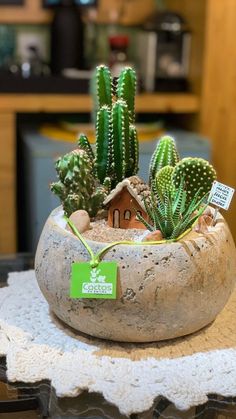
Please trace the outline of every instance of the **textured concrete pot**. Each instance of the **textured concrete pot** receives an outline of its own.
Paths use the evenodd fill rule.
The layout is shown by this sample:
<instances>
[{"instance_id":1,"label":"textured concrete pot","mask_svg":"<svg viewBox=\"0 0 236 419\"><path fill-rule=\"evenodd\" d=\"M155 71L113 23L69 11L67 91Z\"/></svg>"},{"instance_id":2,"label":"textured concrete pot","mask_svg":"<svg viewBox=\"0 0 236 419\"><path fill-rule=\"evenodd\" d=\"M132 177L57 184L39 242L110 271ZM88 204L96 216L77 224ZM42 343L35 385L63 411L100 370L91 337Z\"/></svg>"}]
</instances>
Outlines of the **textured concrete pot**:
<instances>
[{"instance_id":1,"label":"textured concrete pot","mask_svg":"<svg viewBox=\"0 0 236 419\"><path fill-rule=\"evenodd\" d=\"M103 260L117 261L119 265L118 294L117 300L69 299L71 263L75 261L88 261L88 254L81 242L58 222L61 212L60 208L53 211L46 223L39 242L36 257L36 274L39 285L53 312L62 320L69 325L78 330L97 337L119 341L134 342L145 342L162 340L185 335L194 332L212 322L225 305L233 289L236 277L236 255L235 246L229 230L222 216L218 216L216 225L207 235L192 233L178 242L158 245L126 246L118 246L107 252ZM105 247L104 243L87 241L95 253Z\"/></svg>"}]
</instances>

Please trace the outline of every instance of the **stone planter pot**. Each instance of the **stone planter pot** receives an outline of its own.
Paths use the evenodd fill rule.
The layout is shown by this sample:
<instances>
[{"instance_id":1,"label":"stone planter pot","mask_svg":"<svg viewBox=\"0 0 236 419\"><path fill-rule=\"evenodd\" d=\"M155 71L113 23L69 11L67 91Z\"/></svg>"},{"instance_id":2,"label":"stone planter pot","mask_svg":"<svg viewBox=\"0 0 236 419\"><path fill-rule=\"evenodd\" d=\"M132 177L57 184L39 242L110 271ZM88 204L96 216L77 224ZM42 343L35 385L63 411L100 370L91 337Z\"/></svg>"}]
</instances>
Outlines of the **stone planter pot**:
<instances>
[{"instance_id":1,"label":"stone planter pot","mask_svg":"<svg viewBox=\"0 0 236 419\"><path fill-rule=\"evenodd\" d=\"M155 245L128 246L126 245L118 246L108 251L103 260L112 261L117 261L119 266L118 295L117 300L73 299L69 298L71 263L75 261L88 261L88 254L84 247L74 235L65 229L59 220L63 211L59 208L52 212L46 223L39 242L36 257L36 274L39 286L49 304L52 311L63 321L75 329L96 337L118 341L131 342L145 342L162 340L182 336L196 331L212 322L225 305L233 289L236 277L236 255L235 246L229 230L222 216L218 215L216 224L209 233L205 234L190 233L179 242ZM87 241L95 253L105 247L105 243Z\"/></svg>"}]
</instances>

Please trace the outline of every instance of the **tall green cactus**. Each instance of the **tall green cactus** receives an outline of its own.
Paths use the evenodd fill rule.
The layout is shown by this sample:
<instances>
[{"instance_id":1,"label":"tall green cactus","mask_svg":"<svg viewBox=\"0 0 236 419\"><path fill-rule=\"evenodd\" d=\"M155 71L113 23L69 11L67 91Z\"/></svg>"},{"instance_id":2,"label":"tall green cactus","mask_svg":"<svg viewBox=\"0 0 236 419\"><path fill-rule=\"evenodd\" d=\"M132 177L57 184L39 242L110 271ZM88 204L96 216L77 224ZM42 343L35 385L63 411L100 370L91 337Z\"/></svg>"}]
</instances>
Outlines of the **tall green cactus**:
<instances>
[{"instance_id":1,"label":"tall green cactus","mask_svg":"<svg viewBox=\"0 0 236 419\"><path fill-rule=\"evenodd\" d=\"M97 213L98 209L101 208L103 202L109 191L110 183L106 178L103 185L100 185L94 177L94 169L93 164L85 150L77 149L58 159L55 166L60 181L51 184L51 189L60 199L63 205L64 211L68 217L71 213L79 209L85 209L93 218Z\"/></svg>"},{"instance_id":2,"label":"tall green cactus","mask_svg":"<svg viewBox=\"0 0 236 419\"><path fill-rule=\"evenodd\" d=\"M130 123L134 123L135 119L135 102L136 82L136 78L135 71L131 68L127 67L122 71L118 80L116 92L117 99L121 99L126 102L128 107L130 120Z\"/></svg>"},{"instance_id":3,"label":"tall green cactus","mask_svg":"<svg viewBox=\"0 0 236 419\"><path fill-rule=\"evenodd\" d=\"M111 106L112 104L112 80L111 73L108 67L104 65L101 65L96 68L96 97L98 108L102 107L104 105Z\"/></svg>"},{"instance_id":4,"label":"tall green cactus","mask_svg":"<svg viewBox=\"0 0 236 419\"><path fill-rule=\"evenodd\" d=\"M137 132L134 126L134 101L136 85L136 75L132 68L126 67L120 74L114 94L113 103L111 102L112 86L110 71L105 65L97 67L97 81L96 102L99 106L97 111L96 132L96 173L99 180L103 182L106 176L110 176L113 188L120 181L129 176L137 174L138 168L138 145Z\"/></svg>"},{"instance_id":5,"label":"tall green cactus","mask_svg":"<svg viewBox=\"0 0 236 419\"><path fill-rule=\"evenodd\" d=\"M151 185L153 180L154 180L159 170L168 165L169 166L173 166L173 167L178 163L179 159L179 155L176 147L175 140L170 136L163 136L159 141L153 154L151 160L149 170L149 184Z\"/></svg>"},{"instance_id":6,"label":"tall green cactus","mask_svg":"<svg viewBox=\"0 0 236 419\"><path fill-rule=\"evenodd\" d=\"M108 175L110 170L111 152L110 146L111 140L111 113L110 109L107 105L103 105L99 110L97 114L96 129L96 156L95 163L96 173L98 178L101 183Z\"/></svg>"}]
</instances>

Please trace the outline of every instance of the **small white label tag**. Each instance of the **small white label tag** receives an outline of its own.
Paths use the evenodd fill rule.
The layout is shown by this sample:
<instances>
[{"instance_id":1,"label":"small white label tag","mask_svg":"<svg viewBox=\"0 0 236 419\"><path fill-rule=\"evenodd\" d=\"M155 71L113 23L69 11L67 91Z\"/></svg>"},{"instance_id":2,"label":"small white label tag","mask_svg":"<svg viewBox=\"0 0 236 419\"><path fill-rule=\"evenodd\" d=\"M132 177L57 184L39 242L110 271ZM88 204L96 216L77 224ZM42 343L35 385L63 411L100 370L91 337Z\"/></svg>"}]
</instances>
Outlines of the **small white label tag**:
<instances>
[{"instance_id":1,"label":"small white label tag","mask_svg":"<svg viewBox=\"0 0 236 419\"><path fill-rule=\"evenodd\" d=\"M222 208L226 210L229 208L235 189L232 188L228 186L217 181L214 181L212 187L210 194L210 198L209 203L211 203L215 205L220 208Z\"/></svg>"}]
</instances>

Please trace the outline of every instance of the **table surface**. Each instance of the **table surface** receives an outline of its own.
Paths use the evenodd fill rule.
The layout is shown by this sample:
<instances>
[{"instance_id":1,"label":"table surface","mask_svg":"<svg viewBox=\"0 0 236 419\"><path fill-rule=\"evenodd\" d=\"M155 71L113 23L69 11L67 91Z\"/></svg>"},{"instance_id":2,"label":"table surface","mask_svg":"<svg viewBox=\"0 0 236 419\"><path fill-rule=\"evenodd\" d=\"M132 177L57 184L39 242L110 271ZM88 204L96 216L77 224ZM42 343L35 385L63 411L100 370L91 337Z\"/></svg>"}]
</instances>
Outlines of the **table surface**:
<instances>
[{"instance_id":1,"label":"table surface","mask_svg":"<svg viewBox=\"0 0 236 419\"><path fill-rule=\"evenodd\" d=\"M49 418L58 419L62 418L67 419L76 418L80 419L84 418L95 419L123 419L128 417L120 414L117 408L107 402L100 394L84 392L81 395L74 398L58 398L55 393L49 382L45 381L33 384L19 383L9 383L6 374L6 360L3 356L0 360L0 415L1 419L20 419ZM208 402L200 406L194 407L186 411L179 411L173 404L163 397L158 397L149 411L137 414L132 414L129 419L149 419L153 418L184 419L191 419L195 418L204 419L221 419L236 418L236 398L228 398L213 394L208 396ZM33 267L33 258L31 255L19 254L6 257L0 257L0 286L6 286L8 272L26 270Z\"/></svg>"}]
</instances>

